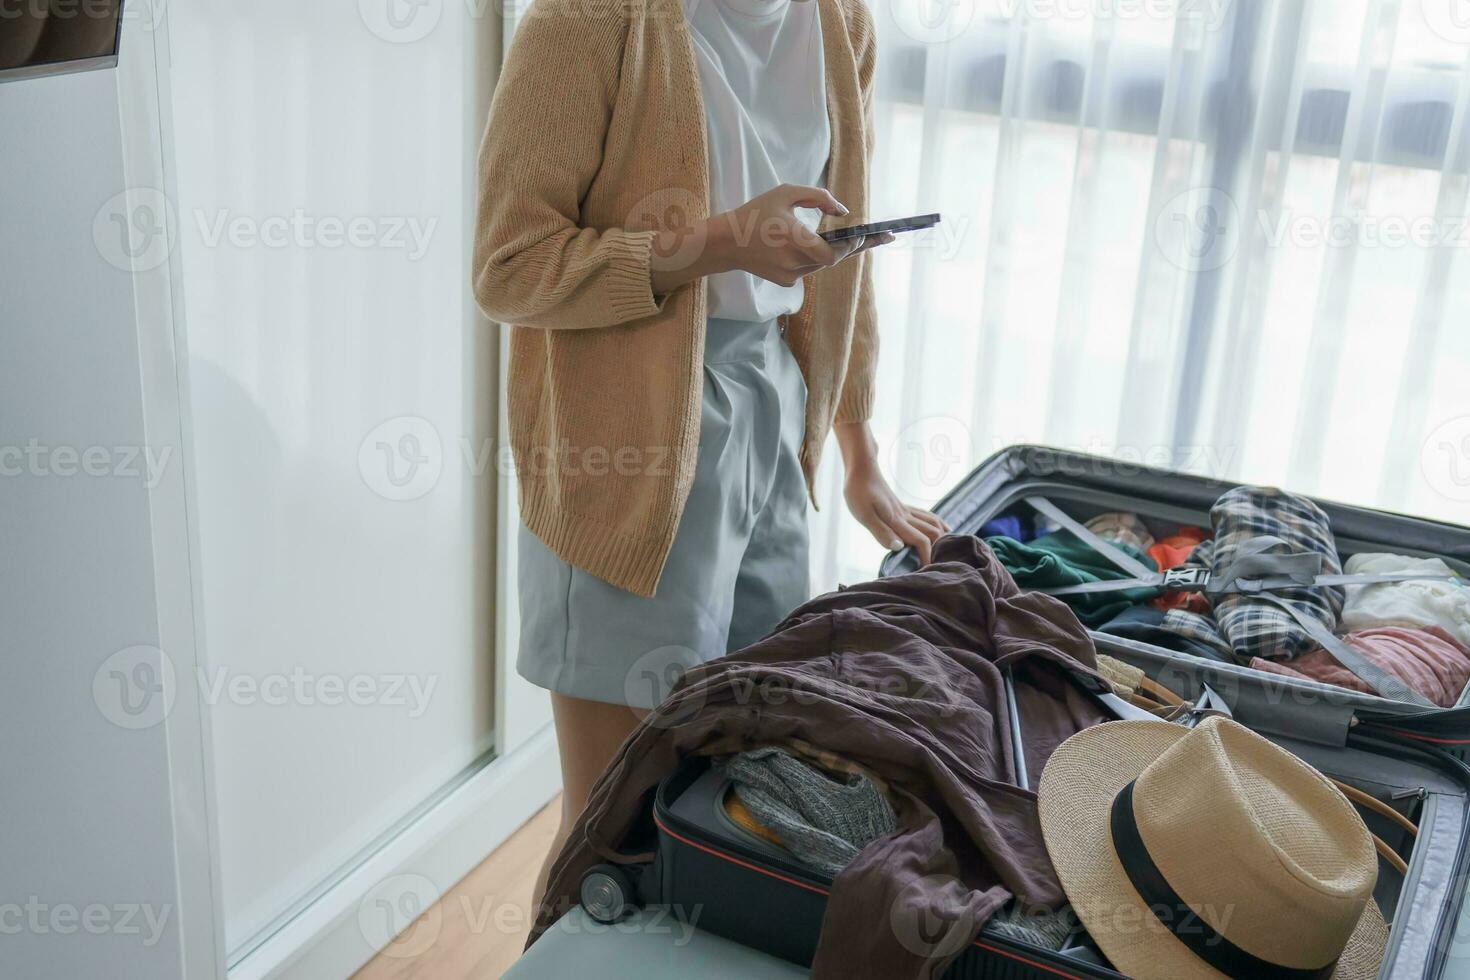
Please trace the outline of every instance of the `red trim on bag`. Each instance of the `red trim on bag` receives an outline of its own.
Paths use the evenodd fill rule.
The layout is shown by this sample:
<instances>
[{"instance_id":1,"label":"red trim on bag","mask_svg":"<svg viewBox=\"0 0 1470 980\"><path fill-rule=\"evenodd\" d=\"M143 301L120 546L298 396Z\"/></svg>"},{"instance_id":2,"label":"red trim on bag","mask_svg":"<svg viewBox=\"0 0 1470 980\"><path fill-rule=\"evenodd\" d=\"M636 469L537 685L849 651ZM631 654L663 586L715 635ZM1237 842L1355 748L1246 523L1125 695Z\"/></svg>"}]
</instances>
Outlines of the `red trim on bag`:
<instances>
[{"instance_id":1,"label":"red trim on bag","mask_svg":"<svg viewBox=\"0 0 1470 980\"><path fill-rule=\"evenodd\" d=\"M992 953L1015 960L1039 970L1072 980L1086 980L1078 975L1069 973L1048 965L976 940L973 945Z\"/></svg>"},{"instance_id":2,"label":"red trim on bag","mask_svg":"<svg viewBox=\"0 0 1470 980\"><path fill-rule=\"evenodd\" d=\"M654 815L654 822L661 831L678 842L712 856L788 884L825 896L830 896L830 891L741 860L728 853L694 841L675 833ZM1066 972L1046 964L994 946L977 939L972 944L988 952L1014 960L1054 975L1072 980L1086 980L1082 976Z\"/></svg>"},{"instance_id":3,"label":"red trim on bag","mask_svg":"<svg viewBox=\"0 0 1470 980\"><path fill-rule=\"evenodd\" d=\"M1451 739L1437 738L1396 729L1387 729L1395 734L1407 738L1436 744L1451 745L1463 745L1470 744L1470 740L1464 739Z\"/></svg>"},{"instance_id":4,"label":"red trim on bag","mask_svg":"<svg viewBox=\"0 0 1470 980\"><path fill-rule=\"evenodd\" d=\"M654 815L654 821L658 828L673 839L698 850L750 870L824 896L831 895L828 890L780 874L743 861L724 852L688 839L673 832Z\"/></svg>"}]
</instances>

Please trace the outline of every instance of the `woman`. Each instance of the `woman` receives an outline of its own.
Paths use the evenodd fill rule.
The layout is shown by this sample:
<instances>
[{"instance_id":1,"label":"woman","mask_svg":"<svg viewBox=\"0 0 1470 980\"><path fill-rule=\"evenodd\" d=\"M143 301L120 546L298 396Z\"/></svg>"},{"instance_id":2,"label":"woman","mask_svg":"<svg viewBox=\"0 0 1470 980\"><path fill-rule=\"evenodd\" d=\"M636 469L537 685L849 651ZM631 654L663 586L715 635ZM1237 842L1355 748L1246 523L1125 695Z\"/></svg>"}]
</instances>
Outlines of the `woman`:
<instances>
[{"instance_id":1,"label":"woman","mask_svg":"<svg viewBox=\"0 0 1470 980\"><path fill-rule=\"evenodd\" d=\"M802 219L812 208L834 227L872 219L866 214L874 58L873 24L864 0L537 0L517 32L497 88L480 160L480 201L474 259L476 297L488 316L513 325L508 418L520 489L521 675L551 691L565 789L556 855L594 783L639 717L660 701L683 669L751 643L808 597L806 498L827 433L834 430L845 467L845 498L853 514L886 546L914 545L924 559L943 526L933 514L901 504L881 475L869 426L878 340L866 251L892 236L827 244Z\"/></svg>"}]
</instances>

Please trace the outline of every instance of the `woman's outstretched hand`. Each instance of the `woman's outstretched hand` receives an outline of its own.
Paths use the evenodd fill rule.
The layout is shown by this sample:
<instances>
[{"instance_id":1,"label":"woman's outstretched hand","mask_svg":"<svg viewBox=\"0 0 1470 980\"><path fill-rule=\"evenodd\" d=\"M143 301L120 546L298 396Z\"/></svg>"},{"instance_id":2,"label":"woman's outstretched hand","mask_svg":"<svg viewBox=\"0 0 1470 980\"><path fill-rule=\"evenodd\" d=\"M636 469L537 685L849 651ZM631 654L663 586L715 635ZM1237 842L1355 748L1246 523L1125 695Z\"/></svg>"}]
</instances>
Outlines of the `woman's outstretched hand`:
<instances>
[{"instance_id":1,"label":"woman's outstretched hand","mask_svg":"<svg viewBox=\"0 0 1470 980\"><path fill-rule=\"evenodd\" d=\"M895 239L891 234L852 238L829 243L808 227L797 214L799 208L816 209L829 216L845 216L849 210L823 188L786 184L758 196L738 208L707 218L698 230L703 242L699 254L676 268L655 268L652 277L653 292L663 295L691 281L716 273L741 270L781 286L790 286L813 273L832 266L852 256ZM671 237L667 245L669 251L677 249L688 230L662 233Z\"/></svg>"},{"instance_id":2,"label":"woman's outstretched hand","mask_svg":"<svg viewBox=\"0 0 1470 980\"><path fill-rule=\"evenodd\" d=\"M903 503L889 486L878 465L876 444L866 422L835 424L834 429L844 462L845 471L844 496L850 512L885 547L895 551L905 545L913 547L918 554L922 566L931 562L933 542L950 530L943 520L929 511Z\"/></svg>"}]
</instances>

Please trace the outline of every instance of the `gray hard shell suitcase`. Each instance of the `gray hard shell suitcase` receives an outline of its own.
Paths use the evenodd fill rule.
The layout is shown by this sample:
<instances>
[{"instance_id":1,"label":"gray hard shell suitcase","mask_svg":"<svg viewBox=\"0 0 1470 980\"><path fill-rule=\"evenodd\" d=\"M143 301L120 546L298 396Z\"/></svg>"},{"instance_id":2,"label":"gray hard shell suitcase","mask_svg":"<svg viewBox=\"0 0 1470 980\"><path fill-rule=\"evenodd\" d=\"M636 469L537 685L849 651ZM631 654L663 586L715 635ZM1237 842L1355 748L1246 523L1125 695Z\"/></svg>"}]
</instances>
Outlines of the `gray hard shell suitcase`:
<instances>
[{"instance_id":1,"label":"gray hard shell suitcase","mask_svg":"<svg viewBox=\"0 0 1470 980\"><path fill-rule=\"evenodd\" d=\"M1235 719L1287 747L1318 768L1409 814L1420 826L1400 889L1377 896L1393 927L1381 977L1470 977L1470 909L1465 908L1470 852L1465 791L1470 751L1470 686L1451 708L1430 708L1210 660L1094 631L1096 649L1137 667L1190 702L1209 692L1223 700ZM1162 526L1210 525L1209 512L1217 498L1239 484L1046 447L1016 445L987 458L933 508L956 533L975 533L993 518L1026 512L1038 496L1080 523L1107 511L1130 511ZM1329 516L1340 554L1386 551L1441 559L1460 574L1470 576L1470 527L1321 500L1314 500ZM888 555L882 565L882 575L900 574L918 567L917 554L908 548ZM1369 827L1381 836L1388 830L1369 816Z\"/></svg>"},{"instance_id":2,"label":"gray hard shell suitcase","mask_svg":"<svg viewBox=\"0 0 1470 980\"><path fill-rule=\"evenodd\" d=\"M1362 791L1406 818L1416 830L1360 806L1367 826L1408 864L1403 874L1381 861L1376 899L1392 926L1381 978L1470 977L1470 913L1463 909L1470 856L1470 769L1462 757L1470 736L1470 706L1430 711L1380 698L1198 658L1094 632L1098 650L1137 666L1187 700L1205 705L1223 701L1223 710L1331 776ZM803 965L809 964L818 940L830 881L729 821L720 805L729 788L706 760L691 759L663 782L653 803L656 858L646 866L599 866L584 879L583 906L596 917L614 919L634 905L664 907L677 916L696 913L699 928ZM1108 510L1128 509L1164 523L1207 525L1210 506L1231 484L1043 448L1015 447L988 459L935 507L957 532L974 532L991 519L1039 495L1080 520ZM1083 933L1057 951L1028 945L988 928L946 970L946 980L1048 977L1119 977ZM1470 569L1470 529L1324 502L1343 551L1384 550L1443 557L1458 569ZM904 550L887 556L881 571L887 576L916 567L916 555Z\"/></svg>"}]
</instances>

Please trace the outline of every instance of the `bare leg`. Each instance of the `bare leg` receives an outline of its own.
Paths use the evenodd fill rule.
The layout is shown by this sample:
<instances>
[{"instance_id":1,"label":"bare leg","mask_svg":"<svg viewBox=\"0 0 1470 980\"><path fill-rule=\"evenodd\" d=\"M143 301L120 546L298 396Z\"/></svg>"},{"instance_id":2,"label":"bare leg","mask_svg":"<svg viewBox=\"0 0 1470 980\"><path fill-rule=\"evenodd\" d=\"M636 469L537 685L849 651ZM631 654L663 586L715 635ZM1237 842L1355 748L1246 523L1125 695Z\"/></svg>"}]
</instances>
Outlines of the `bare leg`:
<instances>
[{"instance_id":1,"label":"bare leg","mask_svg":"<svg viewBox=\"0 0 1470 980\"><path fill-rule=\"evenodd\" d=\"M585 807L591 789L623 742L647 712L629 707L569 697L553 692L551 696L563 781L560 825L536 882L532 908L538 908L544 895L552 862L560 852L573 826Z\"/></svg>"}]
</instances>

